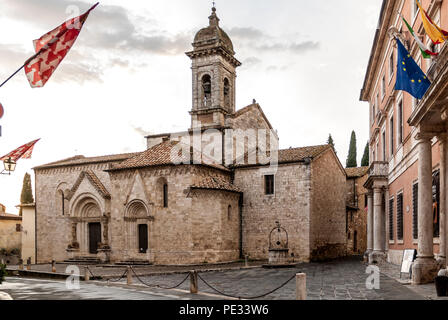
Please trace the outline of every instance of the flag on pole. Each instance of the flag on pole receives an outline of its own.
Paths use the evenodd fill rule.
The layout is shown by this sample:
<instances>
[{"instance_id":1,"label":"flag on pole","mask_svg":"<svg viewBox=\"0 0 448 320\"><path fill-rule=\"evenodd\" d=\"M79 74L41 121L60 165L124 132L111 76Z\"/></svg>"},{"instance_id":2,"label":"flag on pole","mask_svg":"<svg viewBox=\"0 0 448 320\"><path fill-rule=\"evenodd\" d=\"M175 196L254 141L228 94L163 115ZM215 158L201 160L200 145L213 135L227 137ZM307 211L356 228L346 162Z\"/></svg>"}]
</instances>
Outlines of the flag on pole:
<instances>
[{"instance_id":1,"label":"flag on pole","mask_svg":"<svg viewBox=\"0 0 448 320\"><path fill-rule=\"evenodd\" d=\"M4 161L2 160L9 158L15 162L21 158L26 159L32 158L31 157L34 146L40 139L35 140L23 145L0 158L0 161Z\"/></svg>"},{"instance_id":2,"label":"flag on pole","mask_svg":"<svg viewBox=\"0 0 448 320\"><path fill-rule=\"evenodd\" d=\"M423 57L427 59L430 58L431 55L435 56L439 54L437 53L435 53L429 50L427 47L414 32L414 31L412 28L404 18L403 16L402 18L403 20L412 36L413 36L416 42L420 48L421 52Z\"/></svg>"},{"instance_id":3,"label":"flag on pole","mask_svg":"<svg viewBox=\"0 0 448 320\"><path fill-rule=\"evenodd\" d=\"M434 44L436 44L444 42L448 36L448 32L444 30L443 30L434 23L426 12L421 6L418 0L415 0L420 10L421 18L422 18L423 26L426 32Z\"/></svg>"},{"instance_id":4,"label":"flag on pole","mask_svg":"<svg viewBox=\"0 0 448 320\"><path fill-rule=\"evenodd\" d=\"M43 87L74 44L81 30L81 29L89 14L98 4L98 2L82 15L68 20L53 30L49 32L33 42L36 54L26 61L24 66L25 72L31 87Z\"/></svg>"},{"instance_id":5,"label":"flag on pole","mask_svg":"<svg viewBox=\"0 0 448 320\"><path fill-rule=\"evenodd\" d=\"M406 91L416 98L421 99L424 95L428 89L431 84L423 72L405 48L401 42L398 38L396 38L397 48L397 74L396 79L395 90L402 90Z\"/></svg>"}]
</instances>

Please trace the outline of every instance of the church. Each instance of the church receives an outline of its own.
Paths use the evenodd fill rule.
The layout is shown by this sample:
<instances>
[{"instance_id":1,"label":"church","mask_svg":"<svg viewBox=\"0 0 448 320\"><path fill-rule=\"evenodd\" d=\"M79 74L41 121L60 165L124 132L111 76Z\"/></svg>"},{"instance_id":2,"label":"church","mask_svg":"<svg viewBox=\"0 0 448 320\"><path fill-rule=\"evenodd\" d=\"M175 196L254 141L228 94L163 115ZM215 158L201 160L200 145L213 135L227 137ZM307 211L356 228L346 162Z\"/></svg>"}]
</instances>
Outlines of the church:
<instances>
[{"instance_id":1,"label":"church","mask_svg":"<svg viewBox=\"0 0 448 320\"><path fill-rule=\"evenodd\" d=\"M35 167L36 203L36 262L63 261L91 261L109 263L195 264L237 261L247 255L251 259L268 259L270 249L279 245L287 249L287 259L297 262L340 257L346 255L346 174L332 146L325 145L280 149L277 133L256 101L238 110L235 105L236 70L241 64L236 58L231 39L219 25L219 19L213 7L209 20L209 25L196 33L193 43L193 50L185 53L192 61L192 90L191 127L182 132L168 133L147 136L147 149L142 152L92 157L76 156ZM272 232L279 229L283 229L281 237Z\"/></svg>"}]
</instances>

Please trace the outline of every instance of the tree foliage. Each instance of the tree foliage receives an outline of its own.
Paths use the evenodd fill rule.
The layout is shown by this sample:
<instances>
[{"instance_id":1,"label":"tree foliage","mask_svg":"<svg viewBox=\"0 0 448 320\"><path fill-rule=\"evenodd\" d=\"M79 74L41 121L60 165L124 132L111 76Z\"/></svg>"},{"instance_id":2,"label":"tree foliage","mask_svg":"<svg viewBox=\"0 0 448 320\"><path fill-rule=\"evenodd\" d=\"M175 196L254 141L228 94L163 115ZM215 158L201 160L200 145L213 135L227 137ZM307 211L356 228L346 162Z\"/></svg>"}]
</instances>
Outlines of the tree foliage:
<instances>
[{"instance_id":1,"label":"tree foliage","mask_svg":"<svg viewBox=\"0 0 448 320\"><path fill-rule=\"evenodd\" d=\"M350 142L349 151L347 158L346 165L347 168L357 167L357 160L356 141L356 136L355 131L352 131L351 136Z\"/></svg>"},{"instance_id":2,"label":"tree foliage","mask_svg":"<svg viewBox=\"0 0 448 320\"><path fill-rule=\"evenodd\" d=\"M27 173L26 172L24 177L20 201L21 204L29 204L34 203L34 199L33 194L31 182L31 176ZM19 214L22 215L22 210L21 208Z\"/></svg>"},{"instance_id":3,"label":"tree foliage","mask_svg":"<svg viewBox=\"0 0 448 320\"><path fill-rule=\"evenodd\" d=\"M369 164L369 143L367 142L365 147L363 156L361 162L361 166L368 166Z\"/></svg>"}]
</instances>

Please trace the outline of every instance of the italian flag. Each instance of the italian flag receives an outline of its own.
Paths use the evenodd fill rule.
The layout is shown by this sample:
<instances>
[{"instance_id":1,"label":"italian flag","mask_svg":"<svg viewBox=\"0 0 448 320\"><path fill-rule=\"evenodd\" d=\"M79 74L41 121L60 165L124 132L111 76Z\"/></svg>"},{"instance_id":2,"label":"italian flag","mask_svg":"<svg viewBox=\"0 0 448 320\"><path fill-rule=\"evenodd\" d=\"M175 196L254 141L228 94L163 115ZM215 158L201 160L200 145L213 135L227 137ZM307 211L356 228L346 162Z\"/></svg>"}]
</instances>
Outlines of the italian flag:
<instances>
[{"instance_id":1,"label":"italian flag","mask_svg":"<svg viewBox=\"0 0 448 320\"><path fill-rule=\"evenodd\" d=\"M419 47L421 51L423 57L427 59L430 58L431 55L434 56L438 55L438 53L435 53L429 50L427 47L414 32L414 31L412 28L404 18L402 17L403 20L412 36L413 36Z\"/></svg>"}]
</instances>

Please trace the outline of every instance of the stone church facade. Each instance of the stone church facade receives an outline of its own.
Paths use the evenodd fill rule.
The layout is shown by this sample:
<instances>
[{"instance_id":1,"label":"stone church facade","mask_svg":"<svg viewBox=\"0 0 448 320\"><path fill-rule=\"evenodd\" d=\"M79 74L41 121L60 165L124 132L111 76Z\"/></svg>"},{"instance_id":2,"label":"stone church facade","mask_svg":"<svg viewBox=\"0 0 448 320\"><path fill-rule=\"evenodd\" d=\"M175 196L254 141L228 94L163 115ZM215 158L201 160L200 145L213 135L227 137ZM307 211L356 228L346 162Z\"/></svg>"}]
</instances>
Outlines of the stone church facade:
<instances>
[{"instance_id":1,"label":"stone church facade","mask_svg":"<svg viewBox=\"0 0 448 320\"><path fill-rule=\"evenodd\" d=\"M35 167L36 197L36 254L38 263L84 258L106 262L142 262L158 264L188 264L235 261L246 255L254 259L268 259L270 233L278 221L287 231L290 260L307 261L338 257L346 254L345 226L346 222L346 174L332 147L327 145L279 150L277 134L256 101L240 110L235 109L236 68L242 64L236 59L231 39L219 26L219 20L214 7L207 27L202 29L194 36L193 51L185 53L192 59L193 93L190 128L183 132L147 136L147 150L142 152L94 157L77 156Z\"/></svg>"}]
</instances>

